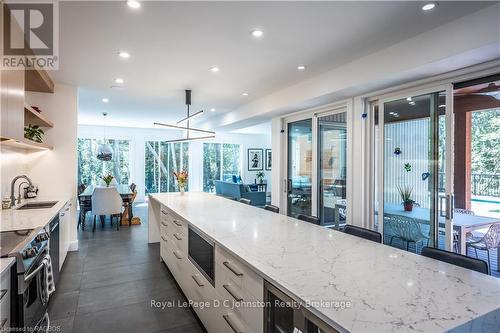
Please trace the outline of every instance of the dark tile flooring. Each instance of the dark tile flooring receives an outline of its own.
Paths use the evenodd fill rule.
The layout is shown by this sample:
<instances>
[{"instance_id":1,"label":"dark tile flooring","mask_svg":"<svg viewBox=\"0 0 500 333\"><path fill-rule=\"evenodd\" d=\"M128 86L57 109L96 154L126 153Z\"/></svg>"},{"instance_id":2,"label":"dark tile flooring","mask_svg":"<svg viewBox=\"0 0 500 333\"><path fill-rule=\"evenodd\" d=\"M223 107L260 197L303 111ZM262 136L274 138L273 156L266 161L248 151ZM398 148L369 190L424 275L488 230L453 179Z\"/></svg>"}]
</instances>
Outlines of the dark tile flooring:
<instances>
[{"instance_id":1,"label":"dark tile flooring","mask_svg":"<svg viewBox=\"0 0 500 333\"><path fill-rule=\"evenodd\" d=\"M58 285L49 305L49 315L53 329L62 332L186 332L204 332L189 308L153 308L150 300L161 301L171 300L175 302L185 300L164 264L160 262L159 251L159 244L147 244L147 206L143 204L135 208L134 215L140 217L143 224L130 227L126 226L117 231L110 226L109 217L103 230L99 223L96 232L92 234L90 213L88 214L86 231L78 231L79 252L69 252L63 267Z\"/></svg>"}]
</instances>

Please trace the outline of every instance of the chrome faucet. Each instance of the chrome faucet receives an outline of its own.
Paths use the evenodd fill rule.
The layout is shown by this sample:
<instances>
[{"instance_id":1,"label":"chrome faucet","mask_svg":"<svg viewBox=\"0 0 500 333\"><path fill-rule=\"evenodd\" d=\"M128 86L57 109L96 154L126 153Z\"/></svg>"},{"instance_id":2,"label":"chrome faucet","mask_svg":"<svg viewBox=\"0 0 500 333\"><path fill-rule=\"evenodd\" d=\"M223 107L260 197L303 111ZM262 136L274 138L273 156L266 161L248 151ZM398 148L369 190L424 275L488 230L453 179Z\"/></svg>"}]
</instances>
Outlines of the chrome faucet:
<instances>
[{"instance_id":1,"label":"chrome faucet","mask_svg":"<svg viewBox=\"0 0 500 333\"><path fill-rule=\"evenodd\" d=\"M18 179L25 179L29 184L31 186L33 185L30 178L29 178L25 175L19 175L21 176L17 176L12 180L11 185L11 197L10 195L11 203L11 207L15 206L16 202L16 199L14 191L15 184Z\"/></svg>"}]
</instances>

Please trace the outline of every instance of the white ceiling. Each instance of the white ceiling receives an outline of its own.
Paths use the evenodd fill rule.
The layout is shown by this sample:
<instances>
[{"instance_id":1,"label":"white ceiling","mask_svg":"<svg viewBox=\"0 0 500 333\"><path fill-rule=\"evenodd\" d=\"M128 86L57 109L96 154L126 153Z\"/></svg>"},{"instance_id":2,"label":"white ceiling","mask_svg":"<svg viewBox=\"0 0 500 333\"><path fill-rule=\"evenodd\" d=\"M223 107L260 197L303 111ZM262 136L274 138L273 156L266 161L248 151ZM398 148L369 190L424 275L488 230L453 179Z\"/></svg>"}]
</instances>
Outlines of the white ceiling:
<instances>
[{"instance_id":1,"label":"white ceiling","mask_svg":"<svg viewBox=\"0 0 500 333\"><path fill-rule=\"evenodd\" d=\"M201 123L209 117L233 110L250 101L409 38L484 7L493 2L441 2L433 12L422 12L420 2L276 2L142 2L142 8L135 10L128 8L123 1L103 2L60 2L60 70L52 74L56 81L79 86L79 124L101 124L103 111L109 112L108 124L116 126L152 127L153 121L172 122L185 116L184 89L193 89L193 110L205 109L205 115L196 120ZM121 77L125 80L124 89L111 89L115 77ZM258 40L249 35L253 28L264 29L264 37ZM121 49L131 53L131 57L125 61L116 55ZM307 70L301 73L296 70L297 64L307 64ZM214 65L220 67L219 73L211 73L208 68ZM103 96L111 99L107 105L101 102ZM216 112L210 113L209 108L217 108ZM243 97L241 92L248 92L249 96Z\"/></svg>"}]
</instances>

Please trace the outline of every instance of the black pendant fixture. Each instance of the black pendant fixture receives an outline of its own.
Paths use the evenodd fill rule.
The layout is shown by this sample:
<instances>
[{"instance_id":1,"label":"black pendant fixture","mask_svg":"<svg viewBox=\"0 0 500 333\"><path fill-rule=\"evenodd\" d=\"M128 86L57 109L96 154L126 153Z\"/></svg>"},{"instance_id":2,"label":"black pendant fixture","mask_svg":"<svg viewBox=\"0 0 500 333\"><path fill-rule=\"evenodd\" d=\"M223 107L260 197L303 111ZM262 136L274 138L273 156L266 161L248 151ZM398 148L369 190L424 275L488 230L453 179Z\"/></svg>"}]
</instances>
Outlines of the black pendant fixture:
<instances>
[{"instance_id":1,"label":"black pendant fixture","mask_svg":"<svg viewBox=\"0 0 500 333\"><path fill-rule=\"evenodd\" d=\"M187 113L186 117L181 119L174 125L155 122L154 125L156 125L174 129L186 130L186 137L184 138L166 141L167 143L172 142L178 142L205 139L215 138L215 132L211 131L193 128L190 127L190 120L198 116L202 115L204 111L201 110L193 114L190 113L191 99L191 90L185 90L185 103L187 107ZM208 134L208 135L200 137L190 137L190 133L191 131ZM178 125L186 121L186 126Z\"/></svg>"}]
</instances>

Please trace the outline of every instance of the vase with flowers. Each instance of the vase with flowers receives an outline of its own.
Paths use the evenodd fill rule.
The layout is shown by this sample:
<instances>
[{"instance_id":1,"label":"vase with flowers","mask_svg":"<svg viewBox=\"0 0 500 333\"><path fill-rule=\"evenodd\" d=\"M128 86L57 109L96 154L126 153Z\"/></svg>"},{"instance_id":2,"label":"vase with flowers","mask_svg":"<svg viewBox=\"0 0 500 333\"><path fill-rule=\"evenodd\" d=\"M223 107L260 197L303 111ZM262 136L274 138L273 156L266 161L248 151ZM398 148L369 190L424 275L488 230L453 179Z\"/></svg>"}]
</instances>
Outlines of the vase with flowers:
<instances>
[{"instance_id":1,"label":"vase with flowers","mask_svg":"<svg viewBox=\"0 0 500 333\"><path fill-rule=\"evenodd\" d=\"M179 172L178 173L174 172L173 173L179 187L180 194L184 196L185 188L187 186L188 176L188 172L183 170Z\"/></svg>"},{"instance_id":2,"label":"vase with flowers","mask_svg":"<svg viewBox=\"0 0 500 333\"><path fill-rule=\"evenodd\" d=\"M107 188L108 187L109 187L111 183L114 178L111 174L107 174L106 176L101 177L101 178L105 183Z\"/></svg>"}]
</instances>

